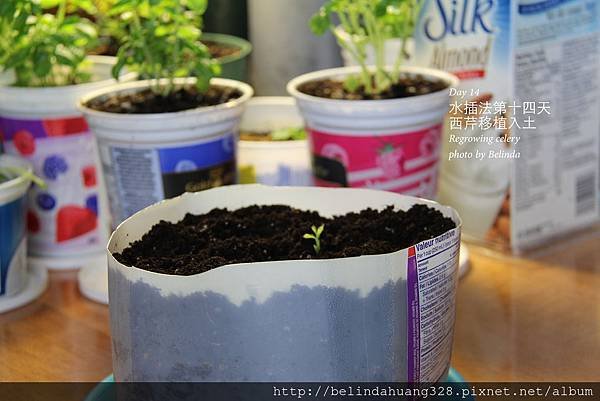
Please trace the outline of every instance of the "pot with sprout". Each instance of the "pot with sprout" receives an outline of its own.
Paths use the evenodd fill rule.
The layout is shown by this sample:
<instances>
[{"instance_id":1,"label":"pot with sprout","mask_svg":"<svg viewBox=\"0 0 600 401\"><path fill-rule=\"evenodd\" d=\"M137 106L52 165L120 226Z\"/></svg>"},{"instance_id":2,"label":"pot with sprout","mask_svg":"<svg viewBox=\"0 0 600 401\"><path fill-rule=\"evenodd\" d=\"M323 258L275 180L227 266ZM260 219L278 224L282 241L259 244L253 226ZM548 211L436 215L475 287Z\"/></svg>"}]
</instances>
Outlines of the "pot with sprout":
<instances>
[{"instance_id":1,"label":"pot with sprout","mask_svg":"<svg viewBox=\"0 0 600 401\"><path fill-rule=\"evenodd\" d=\"M393 3L404 4L403 35L407 41L412 37L420 2L396 2L388 0L329 0L311 20L311 27L318 35L330 31L335 35L341 47L353 57L357 66L323 70L302 75L289 82L288 91L297 101L310 137L313 171L316 185L325 186L369 187L429 198L436 197L443 119L450 104L449 89L458 83L457 78L443 71L413 67L403 67L402 63L407 53L399 51L391 65L386 61L385 50L387 7ZM368 64L366 46L375 49L374 64ZM339 19L347 35L342 35L333 22L335 18Z\"/></svg>"},{"instance_id":2,"label":"pot with sprout","mask_svg":"<svg viewBox=\"0 0 600 401\"><path fill-rule=\"evenodd\" d=\"M94 141L86 123L76 106L78 98L86 93L114 83L110 73L116 59L109 57L88 57L86 52L96 45L96 25L82 16L92 3L63 0L49 2L26 0L6 0L0 8L0 128L5 152L26 159L33 167L35 173L47 182L47 188L34 187L30 193L28 211L29 253L49 267L79 267L83 255L99 254L107 237L107 216L99 174ZM122 79L132 79L131 74Z\"/></svg>"},{"instance_id":3,"label":"pot with sprout","mask_svg":"<svg viewBox=\"0 0 600 401\"><path fill-rule=\"evenodd\" d=\"M221 187L182 196L157 203L133 215L118 227L108 243L109 289L114 376L117 381L267 382L326 381L433 382L445 379L451 357L461 220L451 208L426 200L383 191L350 188L272 187L254 184Z\"/></svg>"},{"instance_id":4,"label":"pot with sprout","mask_svg":"<svg viewBox=\"0 0 600 401\"><path fill-rule=\"evenodd\" d=\"M190 192L236 182L236 149L237 127L245 103L252 95L252 89L246 84L233 80L214 78L220 71L220 64L210 56L208 48L201 42L201 20L206 7L206 1L154 2L147 0L123 0L109 12L127 32L121 39L114 76L126 65L146 80L130 83L123 83L89 94L80 101L80 107L98 141L104 176L107 183L110 207L114 226L139 210L157 201Z\"/></svg>"}]
</instances>

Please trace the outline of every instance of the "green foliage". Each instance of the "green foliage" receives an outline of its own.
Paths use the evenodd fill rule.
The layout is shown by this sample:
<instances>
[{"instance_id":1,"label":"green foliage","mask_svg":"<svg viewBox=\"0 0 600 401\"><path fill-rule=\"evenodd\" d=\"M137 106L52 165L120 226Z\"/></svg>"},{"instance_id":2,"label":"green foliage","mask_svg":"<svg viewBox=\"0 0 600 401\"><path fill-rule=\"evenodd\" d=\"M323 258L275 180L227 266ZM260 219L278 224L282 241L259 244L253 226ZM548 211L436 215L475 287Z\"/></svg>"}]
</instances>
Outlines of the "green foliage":
<instances>
[{"instance_id":1,"label":"green foliage","mask_svg":"<svg viewBox=\"0 0 600 401\"><path fill-rule=\"evenodd\" d=\"M0 167L0 183L5 182L20 176L30 180L44 190L47 186L46 183L32 172L26 169L20 168L18 167L6 166L4 167Z\"/></svg>"},{"instance_id":2,"label":"green foliage","mask_svg":"<svg viewBox=\"0 0 600 401\"><path fill-rule=\"evenodd\" d=\"M341 47L348 51L355 61L360 65L361 73L356 77L349 77L345 86L347 90L353 92L364 86L365 93L372 94L379 93L398 81L400 66L407 56L405 47L407 40L413 36L418 16L425 0L328 0L310 20L311 30L317 35L322 35L329 31L333 33ZM387 69L385 63L385 40L393 37L400 39L403 43L394 63L392 70ZM366 46L371 44L375 53L375 64L373 69L366 65ZM335 29L334 15L338 19L342 28L348 35L347 37Z\"/></svg>"},{"instance_id":3,"label":"green foliage","mask_svg":"<svg viewBox=\"0 0 600 401\"><path fill-rule=\"evenodd\" d=\"M28 87L41 86L54 86L74 84L85 82L91 78L86 61L86 55L97 43L97 32L95 26L88 19L80 17L78 13L93 12L94 8L90 0L0 0L0 65L4 71L14 71L15 85Z\"/></svg>"},{"instance_id":4,"label":"green foliage","mask_svg":"<svg viewBox=\"0 0 600 401\"><path fill-rule=\"evenodd\" d=\"M320 238L323 232L325 226L323 224L318 227L317 227L313 225L311 228L312 233L313 234L309 233L303 235L303 238L307 239L311 239L314 240L315 244L313 246L314 250L317 255L319 254L321 249L321 245Z\"/></svg>"},{"instance_id":5,"label":"green foliage","mask_svg":"<svg viewBox=\"0 0 600 401\"><path fill-rule=\"evenodd\" d=\"M200 42L202 18L207 6L207 0L117 0L109 13L112 17L116 17L126 33L121 40L117 63L113 70L113 76L117 77L124 66L129 66L144 78L155 79L152 89L157 93L165 95L175 90L174 79L178 77L196 77L198 90L205 91L209 86L210 79L220 73L220 67L216 60L211 58L208 48ZM168 78L168 84L160 86L157 80L161 78Z\"/></svg>"},{"instance_id":6,"label":"green foliage","mask_svg":"<svg viewBox=\"0 0 600 401\"><path fill-rule=\"evenodd\" d=\"M307 135L305 129L301 127L292 127L290 128L286 128L275 130L271 132L271 139L274 141L301 140L306 139Z\"/></svg>"}]
</instances>

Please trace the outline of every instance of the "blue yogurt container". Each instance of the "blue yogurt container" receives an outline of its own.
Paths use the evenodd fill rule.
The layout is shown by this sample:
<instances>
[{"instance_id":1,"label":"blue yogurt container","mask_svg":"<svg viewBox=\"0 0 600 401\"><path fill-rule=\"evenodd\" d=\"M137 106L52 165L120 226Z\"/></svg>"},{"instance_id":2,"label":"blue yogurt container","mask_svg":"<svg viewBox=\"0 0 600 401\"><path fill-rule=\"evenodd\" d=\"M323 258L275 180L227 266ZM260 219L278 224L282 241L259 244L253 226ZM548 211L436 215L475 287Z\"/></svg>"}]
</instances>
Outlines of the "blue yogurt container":
<instances>
[{"instance_id":1,"label":"blue yogurt container","mask_svg":"<svg viewBox=\"0 0 600 401\"><path fill-rule=\"evenodd\" d=\"M15 171L9 170L4 175L8 175L8 180L0 181L0 297L14 296L23 289L27 280L26 245L26 235L27 191L31 182L29 178L21 176ZM17 168L31 171L31 166L24 160L9 155L0 155L0 168Z\"/></svg>"}]
</instances>

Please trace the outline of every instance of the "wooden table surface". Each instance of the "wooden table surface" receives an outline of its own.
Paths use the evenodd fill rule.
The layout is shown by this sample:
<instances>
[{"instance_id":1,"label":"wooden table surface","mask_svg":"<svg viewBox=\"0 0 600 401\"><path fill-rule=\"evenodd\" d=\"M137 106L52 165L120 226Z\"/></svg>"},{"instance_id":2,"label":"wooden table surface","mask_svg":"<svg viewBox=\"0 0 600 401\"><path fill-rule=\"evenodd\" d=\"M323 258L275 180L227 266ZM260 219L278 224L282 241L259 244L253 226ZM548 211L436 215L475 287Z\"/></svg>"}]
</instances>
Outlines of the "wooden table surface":
<instances>
[{"instance_id":1,"label":"wooden table surface","mask_svg":"<svg viewBox=\"0 0 600 401\"><path fill-rule=\"evenodd\" d=\"M559 246L552 246L525 259L513 257L475 245L469 245L471 269L459 283L455 336L452 365L469 381L600 381L600 229L596 228ZM0 316L0 381L99 381L111 372L110 338L107 307L97 304L82 297L77 288L76 272L51 272L49 287L41 298L26 307Z\"/></svg>"}]
</instances>

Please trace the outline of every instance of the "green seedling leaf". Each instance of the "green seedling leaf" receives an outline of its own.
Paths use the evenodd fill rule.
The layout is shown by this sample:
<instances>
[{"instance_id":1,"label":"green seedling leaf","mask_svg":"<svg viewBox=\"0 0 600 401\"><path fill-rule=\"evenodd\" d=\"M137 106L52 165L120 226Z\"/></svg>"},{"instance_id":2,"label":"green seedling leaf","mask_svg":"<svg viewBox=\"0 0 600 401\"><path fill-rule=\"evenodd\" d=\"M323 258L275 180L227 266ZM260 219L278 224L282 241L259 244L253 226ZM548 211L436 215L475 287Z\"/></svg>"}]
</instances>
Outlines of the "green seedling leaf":
<instances>
[{"instance_id":1,"label":"green seedling leaf","mask_svg":"<svg viewBox=\"0 0 600 401\"><path fill-rule=\"evenodd\" d=\"M348 75L344 82L344 88L348 91L353 93L357 91L361 86L362 82L359 76L355 75Z\"/></svg>"},{"instance_id":2,"label":"green seedling leaf","mask_svg":"<svg viewBox=\"0 0 600 401\"><path fill-rule=\"evenodd\" d=\"M321 245L320 238L323 232L324 228L324 223L317 228L315 225L311 226L311 229L312 233L308 233L303 235L303 238L307 239L311 239L315 242L313 245L313 250L314 248L316 254L318 255L319 254L321 249Z\"/></svg>"}]
</instances>

